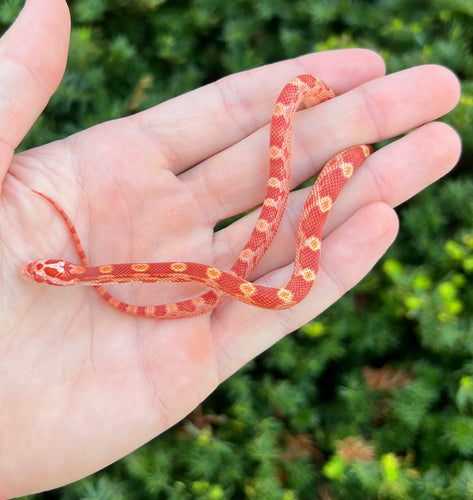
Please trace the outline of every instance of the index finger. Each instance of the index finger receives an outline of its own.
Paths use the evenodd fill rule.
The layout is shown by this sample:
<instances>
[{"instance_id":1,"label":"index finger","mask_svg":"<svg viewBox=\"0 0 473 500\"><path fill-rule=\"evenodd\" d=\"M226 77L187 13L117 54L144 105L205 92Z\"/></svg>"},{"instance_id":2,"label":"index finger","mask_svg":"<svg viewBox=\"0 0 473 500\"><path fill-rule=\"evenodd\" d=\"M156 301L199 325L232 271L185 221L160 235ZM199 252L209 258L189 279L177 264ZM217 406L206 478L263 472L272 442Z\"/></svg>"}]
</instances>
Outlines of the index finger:
<instances>
[{"instance_id":1,"label":"index finger","mask_svg":"<svg viewBox=\"0 0 473 500\"><path fill-rule=\"evenodd\" d=\"M131 117L137 124L141 130L145 130L164 158L168 168L177 174L237 142L269 122L277 95L285 83L298 74L307 73L313 74L324 81L338 94L346 92L364 82L383 75L385 71L384 62L377 53L360 48L311 54L235 74L173 99Z\"/></svg>"}]
</instances>

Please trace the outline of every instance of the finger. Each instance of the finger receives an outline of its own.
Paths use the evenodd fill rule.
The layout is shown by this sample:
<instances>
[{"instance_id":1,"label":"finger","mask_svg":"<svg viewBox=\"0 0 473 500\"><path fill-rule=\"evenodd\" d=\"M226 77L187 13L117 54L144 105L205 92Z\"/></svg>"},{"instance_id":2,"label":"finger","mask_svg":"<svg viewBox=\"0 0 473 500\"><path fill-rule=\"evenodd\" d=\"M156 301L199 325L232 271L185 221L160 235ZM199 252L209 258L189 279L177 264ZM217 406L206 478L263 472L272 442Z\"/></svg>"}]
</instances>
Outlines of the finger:
<instances>
[{"instance_id":1,"label":"finger","mask_svg":"<svg viewBox=\"0 0 473 500\"><path fill-rule=\"evenodd\" d=\"M225 379L240 367L272 345L282 337L318 315L362 279L384 253L396 236L398 225L396 214L387 204L375 203L362 208L324 240L321 257L321 265L313 290L302 302L290 309L279 311L264 310L246 305L233 300L228 301L217 309L212 316L213 330L221 380ZM278 286L286 282L292 272L291 265L265 276L260 282L265 285Z\"/></svg>"},{"instance_id":2,"label":"finger","mask_svg":"<svg viewBox=\"0 0 473 500\"><path fill-rule=\"evenodd\" d=\"M300 112L295 121L293 136L292 175L293 179L292 186L297 185L316 174L328 159L342 149L358 144L375 142L395 136L444 115L455 106L459 98L459 86L455 75L445 68L438 66L421 66L370 81L338 97L311 109ZM202 200L202 209L209 218L209 224L214 224L218 221L240 213L262 203L268 176L268 127L264 127L246 139L214 156L181 176L193 191L195 199Z\"/></svg>"},{"instance_id":3,"label":"finger","mask_svg":"<svg viewBox=\"0 0 473 500\"><path fill-rule=\"evenodd\" d=\"M164 161L173 172L178 173L239 141L269 122L276 97L284 85L293 77L302 73L313 73L333 87L337 93L341 93L366 81L384 74L384 61L375 53L361 48L312 54L232 75L216 82L168 101L156 107L129 118L136 123L139 131L146 130L152 142L161 153Z\"/></svg>"},{"instance_id":4,"label":"finger","mask_svg":"<svg viewBox=\"0 0 473 500\"><path fill-rule=\"evenodd\" d=\"M0 40L0 180L3 180L11 160L14 150L24 137L45 106L58 85L64 71L67 55L70 24L67 6L64 0L28 0L16 21Z\"/></svg>"},{"instance_id":5,"label":"finger","mask_svg":"<svg viewBox=\"0 0 473 500\"><path fill-rule=\"evenodd\" d=\"M395 207L409 198L450 171L457 162L461 151L461 143L457 133L446 124L433 122L420 128L377 151L366 160L342 191L332 209L324 229L324 236L328 235L351 215L363 206L377 201L381 201ZM285 215L277 235L267 253L259 265L253 277L258 277L276 268L287 265L294 260L298 222L310 188L305 188L291 193ZM223 230L217 232L215 236L216 266L225 269L234 262L249 236L251 229L256 221L259 212L255 211Z\"/></svg>"},{"instance_id":6,"label":"finger","mask_svg":"<svg viewBox=\"0 0 473 500\"><path fill-rule=\"evenodd\" d=\"M368 158L363 167L347 186L346 190L338 200L337 206L334 210L334 223L362 205L371 202L380 200L394 207L404 202L420 191L446 174L457 164L461 153L461 140L457 132L447 124L440 122L431 122L415 130L409 134L387 145Z\"/></svg>"}]
</instances>

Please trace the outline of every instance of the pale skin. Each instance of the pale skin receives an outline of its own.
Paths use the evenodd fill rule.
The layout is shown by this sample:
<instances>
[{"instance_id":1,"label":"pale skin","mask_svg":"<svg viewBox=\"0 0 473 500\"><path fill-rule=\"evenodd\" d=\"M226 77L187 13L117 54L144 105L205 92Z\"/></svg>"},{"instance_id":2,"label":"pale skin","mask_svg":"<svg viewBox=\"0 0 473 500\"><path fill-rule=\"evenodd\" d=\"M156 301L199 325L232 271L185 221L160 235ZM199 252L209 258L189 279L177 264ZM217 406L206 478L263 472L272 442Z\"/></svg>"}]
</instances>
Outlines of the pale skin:
<instances>
[{"instance_id":1,"label":"pale skin","mask_svg":"<svg viewBox=\"0 0 473 500\"><path fill-rule=\"evenodd\" d=\"M449 70L436 66L415 67L387 77L381 57L365 49L312 54L232 76L128 118L102 124L60 141L13 156L14 150L43 109L61 81L67 55L70 19L64 0L29 0L19 19L0 42L0 274L0 497L13 497L52 488L74 481L120 458L183 418L236 370L290 332L318 315L362 279L394 240L399 225L393 208L447 173L457 162L461 148L458 136L448 125L432 122L452 109L459 99L459 83ZM316 173L327 159L346 147L383 140L413 129L417 130L371 155L341 194L326 226L320 272L310 296L291 310L267 311L230 300L203 317L166 321L128 317L108 307L89 287L54 288L23 281L18 274L21 265L39 258L76 258L69 234L55 210L29 189L41 190L59 202L75 222L91 264L138 261L191 260L229 269L248 237L256 216L252 214L214 235L215 223L261 203L267 176L268 125L277 93L294 75L310 72L326 81L340 97L299 114L295 123L293 174L294 187ZM291 195L280 233L251 279L277 287L289 277L294 254L297 222L307 190ZM109 289L120 298L137 304L165 303L188 297L200 289L193 285L136 285Z\"/></svg>"}]
</instances>

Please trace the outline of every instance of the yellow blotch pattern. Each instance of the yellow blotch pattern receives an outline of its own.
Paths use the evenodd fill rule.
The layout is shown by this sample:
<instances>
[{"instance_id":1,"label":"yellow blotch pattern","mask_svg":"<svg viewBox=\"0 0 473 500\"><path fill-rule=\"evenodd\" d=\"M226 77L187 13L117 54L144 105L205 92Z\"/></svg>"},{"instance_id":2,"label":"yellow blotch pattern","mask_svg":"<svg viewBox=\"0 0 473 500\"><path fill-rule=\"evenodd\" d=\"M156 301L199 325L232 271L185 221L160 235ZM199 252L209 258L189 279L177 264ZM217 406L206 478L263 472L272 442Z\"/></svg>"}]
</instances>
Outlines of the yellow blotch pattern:
<instances>
[{"instance_id":1,"label":"yellow blotch pattern","mask_svg":"<svg viewBox=\"0 0 473 500\"><path fill-rule=\"evenodd\" d=\"M192 298L192 302L196 307L197 308L205 304L205 300L201 297L197 297L193 299Z\"/></svg>"},{"instance_id":2,"label":"yellow blotch pattern","mask_svg":"<svg viewBox=\"0 0 473 500\"><path fill-rule=\"evenodd\" d=\"M179 311L178 306L174 303L175 304L170 304L166 305L166 314L174 314L178 312Z\"/></svg>"},{"instance_id":3,"label":"yellow blotch pattern","mask_svg":"<svg viewBox=\"0 0 473 500\"><path fill-rule=\"evenodd\" d=\"M284 106L281 102L277 102L274 109L273 114L275 116L280 116L283 114Z\"/></svg>"},{"instance_id":4,"label":"yellow blotch pattern","mask_svg":"<svg viewBox=\"0 0 473 500\"><path fill-rule=\"evenodd\" d=\"M306 245L313 251L319 251L321 247L321 243L320 239L314 236L311 237L306 240Z\"/></svg>"},{"instance_id":5,"label":"yellow blotch pattern","mask_svg":"<svg viewBox=\"0 0 473 500\"><path fill-rule=\"evenodd\" d=\"M103 274L109 274L113 272L113 266L111 265L104 265L99 267L99 272Z\"/></svg>"},{"instance_id":6,"label":"yellow blotch pattern","mask_svg":"<svg viewBox=\"0 0 473 500\"><path fill-rule=\"evenodd\" d=\"M136 272L145 272L149 269L150 265L145 263L135 263L131 265L131 269Z\"/></svg>"},{"instance_id":7,"label":"yellow blotch pattern","mask_svg":"<svg viewBox=\"0 0 473 500\"><path fill-rule=\"evenodd\" d=\"M241 252L240 259L243 261L247 261L251 259L253 253L251 249L248 248Z\"/></svg>"},{"instance_id":8,"label":"yellow blotch pattern","mask_svg":"<svg viewBox=\"0 0 473 500\"><path fill-rule=\"evenodd\" d=\"M171 270L177 272L182 272L187 270L187 266L185 263L179 262L175 262L170 265Z\"/></svg>"},{"instance_id":9,"label":"yellow blotch pattern","mask_svg":"<svg viewBox=\"0 0 473 500\"><path fill-rule=\"evenodd\" d=\"M349 178L352 176L353 172L353 167L352 163L348 163L350 162L346 163L343 163L342 167L342 171L345 178Z\"/></svg>"},{"instance_id":10,"label":"yellow blotch pattern","mask_svg":"<svg viewBox=\"0 0 473 500\"><path fill-rule=\"evenodd\" d=\"M85 268L81 266L75 265L71 265L69 269L70 274L76 275L79 274L79 275L84 273L85 272Z\"/></svg>"},{"instance_id":11,"label":"yellow blotch pattern","mask_svg":"<svg viewBox=\"0 0 473 500\"><path fill-rule=\"evenodd\" d=\"M126 310L127 313L132 314L136 314L138 310L137 306L129 305L127 305Z\"/></svg>"},{"instance_id":12,"label":"yellow blotch pattern","mask_svg":"<svg viewBox=\"0 0 473 500\"><path fill-rule=\"evenodd\" d=\"M257 221L256 228L257 230L261 232L265 232L267 230L268 226L268 224L266 220L264 219L260 219Z\"/></svg>"},{"instance_id":13,"label":"yellow blotch pattern","mask_svg":"<svg viewBox=\"0 0 473 500\"><path fill-rule=\"evenodd\" d=\"M318 205L320 209L322 212L326 212L330 210L332 205L332 200L330 196L325 196L319 200Z\"/></svg>"},{"instance_id":14,"label":"yellow blotch pattern","mask_svg":"<svg viewBox=\"0 0 473 500\"><path fill-rule=\"evenodd\" d=\"M311 269L305 269L301 271L301 274L303 278L306 282L310 282L314 281L316 276L315 272Z\"/></svg>"},{"instance_id":15,"label":"yellow blotch pattern","mask_svg":"<svg viewBox=\"0 0 473 500\"><path fill-rule=\"evenodd\" d=\"M149 316L148 317L153 315L155 311L155 307L153 306L146 306L144 310L144 312L145 316Z\"/></svg>"},{"instance_id":16,"label":"yellow blotch pattern","mask_svg":"<svg viewBox=\"0 0 473 500\"><path fill-rule=\"evenodd\" d=\"M272 159L276 159L280 157L281 155L281 151L279 147L273 145L273 146L270 147L270 156Z\"/></svg>"},{"instance_id":17,"label":"yellow blotch pattern","mask_svg":"<svg viewBox=\"0 0 473 500\"><path fill-rule=\"evenodd\" d=\"M291 302L293 299L293 293L288 290L284 288L280 288L277 293L278 298L280 299L284 302Z\"/></svg>"},{"instance_id":18,"label":"yellow blotch pattern","mask_svg":"<svg viewBox=\"0 0 473 500\"><path fill-rule=\"evenodd\" d=\"M252 285L249 283L244 283L239 286L240 291L246 296L251 296L255 294L256 292L256 288Z\"/></svg>"},{"instance_id":19,"label":"yellow blotch pattern","mask_svg":"<svg viewBox=\"0 0 473 500\"><path fill-rule=\"evenodd\" d=\"M210 267L206 269L206 275L211 279L217 279L221 277L222 273L221 271L215 268L210 268Z\"/></svg>"}]
</instances>

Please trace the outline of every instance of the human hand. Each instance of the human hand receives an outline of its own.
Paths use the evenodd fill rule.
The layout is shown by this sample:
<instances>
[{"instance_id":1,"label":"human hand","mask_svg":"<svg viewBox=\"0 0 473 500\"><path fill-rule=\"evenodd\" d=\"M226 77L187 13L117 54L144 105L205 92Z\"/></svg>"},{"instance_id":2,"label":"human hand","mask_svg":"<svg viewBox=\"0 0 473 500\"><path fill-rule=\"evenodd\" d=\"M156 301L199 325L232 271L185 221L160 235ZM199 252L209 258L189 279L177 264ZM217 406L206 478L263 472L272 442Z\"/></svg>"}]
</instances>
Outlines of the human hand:
<instances>
[{"instance_id":1,"label":"human hand","mask_svg":"<svg viewBox=\"0 0 473 500\"><path fill-rule=\"evenodd\" d=\"M1 40L0 147L1 198L0 213L1 268L0 335L0 494L11 496L52 488L78 479L123 456L183 418L219 384L249 360L324 310L367 273L394 239L398 221L392 209L450 170L459 158L460 144L457 134L444 123L428 123L449 111L459 99L458 80L446 69L434 66L418 67L385 77L383 61L371 51L355 50L314 54L237 74L130 117L98 125L77 135L13 156L13 151L52 95L63 73L69 30L67 6L60 0L30 0L17 22ZM286 82L299 73L312 73L327 82L340 97L297 115L294 134L293 186L313 176L332 155L349 146L380 141L418 127L415 131L372 154L342 192L326 224L320 272L310 296L293 308L282 311L261 310L230 299L205 316L171 321L148 320L122 315L106 305L89 287L55 288L30 284L19 277L21 265L41 257L76 259L68 231L51 206L30 191L32 187L53 197L74 220L91 263L188 260L229 269L247 239L258 214L251 214L215 234L215 223L262 203L267 178L268 126L276 96ZM289 277L295 250L295 229L308 189L292 192L280 232L252 278L265 285L279 286ZM192 285L136 285L112 289L115 296L137 304L167 303L193 295L199 289Z\"/></svg>"}]
</instances>

